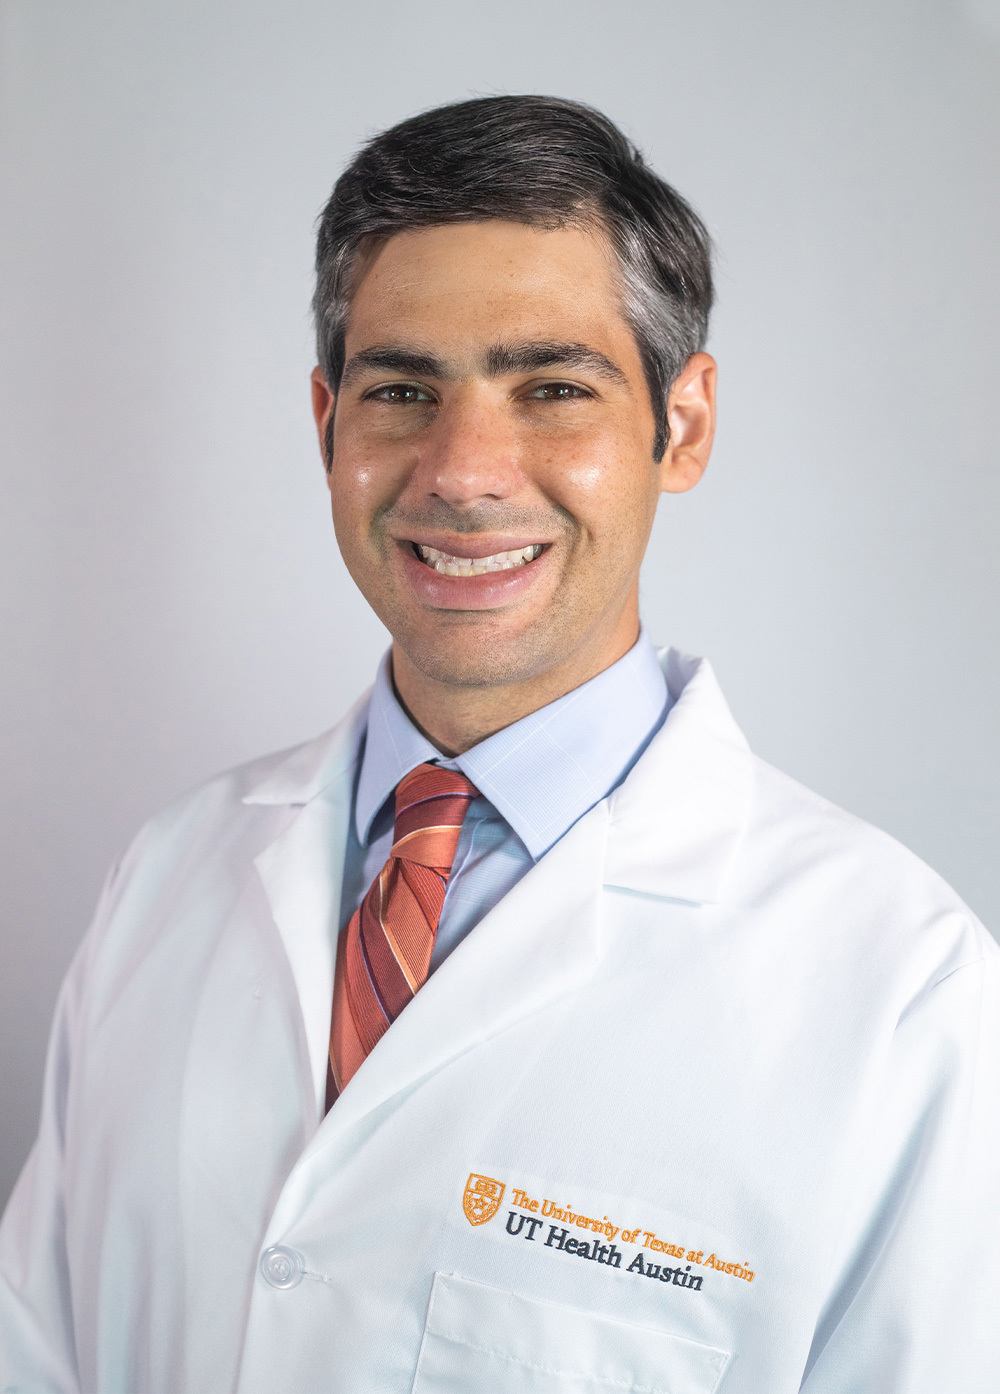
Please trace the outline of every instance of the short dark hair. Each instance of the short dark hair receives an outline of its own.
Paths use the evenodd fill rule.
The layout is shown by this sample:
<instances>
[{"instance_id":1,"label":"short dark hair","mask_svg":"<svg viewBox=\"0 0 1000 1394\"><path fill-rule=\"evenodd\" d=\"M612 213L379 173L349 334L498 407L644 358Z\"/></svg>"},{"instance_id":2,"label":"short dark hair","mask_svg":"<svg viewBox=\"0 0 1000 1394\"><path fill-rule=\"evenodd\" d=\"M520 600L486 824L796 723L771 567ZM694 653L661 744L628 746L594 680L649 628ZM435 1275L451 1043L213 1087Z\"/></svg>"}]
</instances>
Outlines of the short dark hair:
<instances>
[{"instance_id":1,"label":"short dark hair","mask_svg":"<svg viewBox=\"0 0 1000 1394\"><path fill-rule=\"evenodd\" d=\"M609 238L620 264L624 314L636 337L651 397L655 420L654 458L661 459L668 436L666 411L669 388L691 355L704 347L713 297L710 236L700 218L679 194L649 168L640 152L606 116L587 105L547 95L494 96L441 106L404 121L368 141L339 178L319 220L314 307L319 363L329 386L336 391L344 368L345 339L353 272L361 245L406 230L455 222L498 219L551 228L571 224L600 226Z\"/></svg>"}]
</instances>

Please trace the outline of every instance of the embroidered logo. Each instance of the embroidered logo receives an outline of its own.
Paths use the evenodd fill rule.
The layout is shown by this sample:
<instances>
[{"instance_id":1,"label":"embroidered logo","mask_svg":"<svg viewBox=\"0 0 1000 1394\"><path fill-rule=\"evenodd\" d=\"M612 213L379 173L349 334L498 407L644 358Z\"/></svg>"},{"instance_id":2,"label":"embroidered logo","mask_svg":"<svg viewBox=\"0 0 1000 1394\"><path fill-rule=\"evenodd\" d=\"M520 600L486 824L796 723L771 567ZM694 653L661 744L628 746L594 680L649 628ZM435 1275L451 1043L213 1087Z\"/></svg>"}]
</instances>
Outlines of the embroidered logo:
<instances>
[{"instance_id":1,"label":"embroidered logo","mask_svg":"<svg viewBox=\"0 0 1000 1394\"><path fill-rule=\"evenodd\" d=\"M706 1268L753 1285L757 1276L748 1263L729 1260L714 1250L706 1257L705 1249L689 1247L690 1236L672 1232L667 1238L639 1225L624 1228L620 1221L635 1218L624 1213L629 1202L613 1201L616 1214L611 1219L592 1193L587 1213L544 1194L545 1181L535 1185L539 1178L517 1177L533 1185L534 1197L525 1189L474 1172L468 1176L462 1200L463 1214L472 1226L484 1225L497 1215L509 1190L508 1211L505 1223L488 1233L503 1244L506 1236L537 1244L536 1254L546 1250L562 1255L584 1258L628 1274L647 1277L688 1291L701 1292L705 1276L697 1269ZM664 1213L661 1219L673 1225Z\"/></svg>"},{"instance_id":2,"label":"embroidered logo","mask_svg":"<svg viewBox=\"0 0 1000 1394\"><path fill-rule=\"evenodd\" d=\"M463 1197L463 1210L470 1224L475 1225L483 1224L492 1219L499 1209L505 1190L505 1185L492 1178L470 1173Z\"/></svg>"}]
</instances>

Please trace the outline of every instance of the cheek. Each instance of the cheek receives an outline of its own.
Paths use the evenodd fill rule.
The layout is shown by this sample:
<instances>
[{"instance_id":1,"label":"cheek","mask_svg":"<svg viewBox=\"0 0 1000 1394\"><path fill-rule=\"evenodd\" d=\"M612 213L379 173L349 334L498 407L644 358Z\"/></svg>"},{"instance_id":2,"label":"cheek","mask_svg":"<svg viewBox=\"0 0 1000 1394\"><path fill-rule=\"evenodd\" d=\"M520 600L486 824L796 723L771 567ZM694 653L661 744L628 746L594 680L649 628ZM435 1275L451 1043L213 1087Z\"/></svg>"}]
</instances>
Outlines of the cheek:
<instances>
[{"instance_id":1,"label":"cheek","mask_svg":"<svg viewBox=\"0 0 1000 1394\"><path fill-rule=\"evenodd\" d=\"M339 477L340 491L355 504L355 508L363 508L365 502L377 495L380 477L384 477L384 470L381 475L375 463L362 459L346 464Z\"/></svg>"},{"instance_id":2,"label":"cheek","mask_svg":"<svg viewBox=\"0 0 1000 1394\"><path fill-rule=\"evenodd\" d=\"M651 460L644 464L632 451L622 453L620 441L588 442L587 449L553 461L547 472L547 491L555 502L568 511L597 544L613 541L618 542L627 534L634 533L644 540L658 495L658 478Z\"/></svg>"},{"instance_id":3,"label":"cheek","mask_svg":"<svg viewBox=\"0 0 1000 1394\"><path fill-rule=\"evenodd\" d=\"M610 472L606 461L595 459L575 461L559 473L565 493L584 501L599 500L608 488Z\"/></svg>"},{"instance_id":4,"label":"cheek","mask_svg":"<svg viewBox=\"0 0 1000 1394\"><path fill-rule=\"evenodd\" d=\"M354 448L351 441L336 439L329 478L333 517L339 536L342 529L348 532L366 531L369 523L382 505L392 496L392 473L371 453Z\"/></svg>"}]
</instances>

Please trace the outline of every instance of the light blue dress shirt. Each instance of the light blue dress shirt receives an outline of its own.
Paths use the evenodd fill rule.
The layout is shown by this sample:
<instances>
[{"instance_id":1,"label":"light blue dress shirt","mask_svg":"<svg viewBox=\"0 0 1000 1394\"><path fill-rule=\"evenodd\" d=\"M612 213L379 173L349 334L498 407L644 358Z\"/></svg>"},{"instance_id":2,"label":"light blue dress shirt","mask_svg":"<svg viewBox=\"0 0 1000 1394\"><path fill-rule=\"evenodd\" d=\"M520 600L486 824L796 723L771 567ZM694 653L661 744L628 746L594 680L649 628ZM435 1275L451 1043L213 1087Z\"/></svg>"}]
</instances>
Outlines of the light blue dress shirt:
<instances>
[{"instance_id":1,"label":"light blue dress shirt","mask_svg":"<svg viewBox=\"0 0 1000 1394\"><path fill-rule=\"evenodd\" d=\"M669 700L664 674L649 638L641 631L637 644L616 663L580 687L487 738L454 759L444 757L414 725L394 693L388 653L380 664L371 699L346 853L340 927L346 924L388 857L392 843L395 787L418 763L429 762L461 771L481 793L467 809L446 894L431 963L431 972L567 830L623 780L667 716Z\"/></svg>"}]
</instances>

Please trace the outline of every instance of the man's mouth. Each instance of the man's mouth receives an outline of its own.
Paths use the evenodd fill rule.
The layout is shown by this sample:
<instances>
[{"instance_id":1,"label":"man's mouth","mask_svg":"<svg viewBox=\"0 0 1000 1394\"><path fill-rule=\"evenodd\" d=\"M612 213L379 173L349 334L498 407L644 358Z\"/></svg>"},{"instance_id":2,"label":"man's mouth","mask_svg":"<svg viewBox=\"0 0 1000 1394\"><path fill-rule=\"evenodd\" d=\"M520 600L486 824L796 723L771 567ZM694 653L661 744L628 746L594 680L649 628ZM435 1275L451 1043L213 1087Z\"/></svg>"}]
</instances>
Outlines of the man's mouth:
<instances>
[{"instance_id":1,"label":"man's mouth","mask_svg":"<svg viewBox=\"0 0 1000 1394\"><path fill-rule=\"evenodd\" d=\"M443 575L468 577L498 572L521 567L536 559L543 550L543 544L531 544L520 549L501 552L486 557L466 558L451 555L434 548L413 543L415 553L426 565Z\"/></svg>"}]
</instances>

